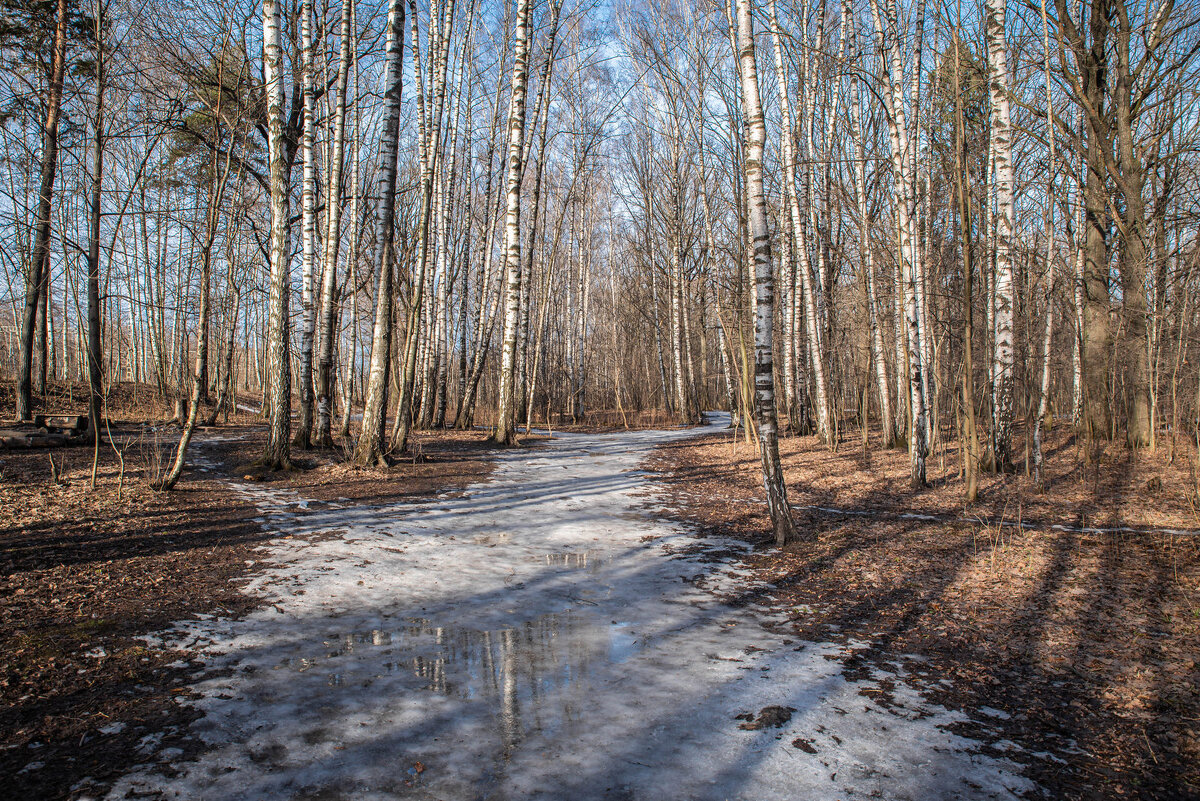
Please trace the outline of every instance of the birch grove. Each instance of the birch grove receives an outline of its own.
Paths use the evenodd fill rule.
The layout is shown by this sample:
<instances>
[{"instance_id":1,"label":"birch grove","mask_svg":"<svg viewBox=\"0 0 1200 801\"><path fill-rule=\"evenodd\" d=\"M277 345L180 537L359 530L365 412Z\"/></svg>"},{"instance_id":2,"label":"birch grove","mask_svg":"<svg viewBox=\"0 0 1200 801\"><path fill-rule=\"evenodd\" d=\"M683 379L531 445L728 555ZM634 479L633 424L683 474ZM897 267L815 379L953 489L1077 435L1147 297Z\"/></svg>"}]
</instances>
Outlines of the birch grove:
<instances>
[{"instance_id":1,"label":"birch grove","mask_svg":"<svg viewBox=\"0 0 1200 801\"><path fill-rule=\"evenodd\" d=\"M260 415L268 427L262 465L284 469L312 449L376 470L419 455L410 431L479 427L507 447L539 427L696 424L709 409L730 411L734 435L758 442L776 540L797 539L787 502L807 492L784 481L777 438L798 437L814 449L904 449L914 487L954 469L966 502L975 501L981 474L1028 471L1041 484L1046 443L1067 436L1093 464L1108 445L1186 453L1200 437L1196 79L1200 70L1200 19L1189 4L1104 0L934 5L918 0L744 0L590 5L572 0L329 2L285 0L155 7L142 16L115 0L96 5L57 0L50 16L10 3L0 41L10 64L3 87L0 360L13 416L31 421L49 396L91 383L89 416L99 423L114 387L145 386L186 432L160 486L181 480L192 430L238 414Z\"/></svg>"}]
</instances>

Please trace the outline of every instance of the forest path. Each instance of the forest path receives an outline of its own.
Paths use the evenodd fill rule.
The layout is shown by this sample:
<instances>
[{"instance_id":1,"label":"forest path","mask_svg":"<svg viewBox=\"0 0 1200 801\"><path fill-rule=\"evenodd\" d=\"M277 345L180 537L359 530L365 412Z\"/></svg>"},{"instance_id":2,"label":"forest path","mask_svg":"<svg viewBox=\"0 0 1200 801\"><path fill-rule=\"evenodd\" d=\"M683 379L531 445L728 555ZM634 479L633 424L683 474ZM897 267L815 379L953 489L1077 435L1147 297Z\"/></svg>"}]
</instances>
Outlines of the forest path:
<instances>
[{"instance_id":1,"label":"forest path","mask_svg":"<svg viewBox=\"0 0 1200 801\"><path fill-rule=\"evenodd\" d=\"M902 666L851 683L841 673L848 646L801 643L763 627L778 619L754 603L733 607L711 593L737 591L736 543L692 535L651 517L639 464L657 444L723 426L728 416L715 415L704 429L557 436L540 448L502 453L492 477L457 497L382 506L321 505L259 485L236 485L260 506L263 527L280 535L263 555L268 566L247 588L267 603L244 620L183 622L166 640L197 650L206 664L194 686L203 716L192 728L210 749L192 763L146 739L147 765L118 782L109 798L266 799L627 799L1009 798L1034 789L1014 763L982 753L982 746L945 730L962 715L926 703L904 683ZM735 716L772 706L789 708L768 727L745 731Z\"/></svg>"}]
</instances>

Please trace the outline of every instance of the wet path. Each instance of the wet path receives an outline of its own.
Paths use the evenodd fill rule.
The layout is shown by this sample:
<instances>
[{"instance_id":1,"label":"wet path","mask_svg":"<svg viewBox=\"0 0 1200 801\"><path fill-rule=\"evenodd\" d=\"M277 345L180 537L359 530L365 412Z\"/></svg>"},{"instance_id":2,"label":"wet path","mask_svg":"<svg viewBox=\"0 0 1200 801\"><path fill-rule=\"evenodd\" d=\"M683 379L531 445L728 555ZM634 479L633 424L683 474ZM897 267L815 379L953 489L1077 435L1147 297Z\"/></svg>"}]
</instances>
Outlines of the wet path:
<instances>
[{"instance_id":1,"label":"wet path","mask_svg":"<svg viewBox=\"0 0 1200 801\"><path fill-rule=\"evenodd\" d=\"M650 799L1003 798L1031 788L1010 763L978 753L978 745L945 732L956 714L926 704L911 690L899 689L888 706L877 705L868 689L898 672L853 685L842 679L836 647L794 642L761 627L769 615L758 607L730 608L696 585L737 587L728 542L700 540L649 518L639 464L656 444L694 431L559 436L542 448L504 453L491 480L457 498L384 507L314 507L297 496L252 485L239 488L259 504L263 525L282 536L271 545L267 568L248 589L269 600L263 609L242 621L198 621L181 626L177 638L199 650L214 671L196 678L203 717L193 729L212 749L197 762L179 763L170 779L154 766L173 760L147 739L147 767L123 779L110 796L204 799L436 799L611 798ZM778 728L743 731L734 716L770 705L792 708L791 719Z\"/></svg>"}]
</instances>

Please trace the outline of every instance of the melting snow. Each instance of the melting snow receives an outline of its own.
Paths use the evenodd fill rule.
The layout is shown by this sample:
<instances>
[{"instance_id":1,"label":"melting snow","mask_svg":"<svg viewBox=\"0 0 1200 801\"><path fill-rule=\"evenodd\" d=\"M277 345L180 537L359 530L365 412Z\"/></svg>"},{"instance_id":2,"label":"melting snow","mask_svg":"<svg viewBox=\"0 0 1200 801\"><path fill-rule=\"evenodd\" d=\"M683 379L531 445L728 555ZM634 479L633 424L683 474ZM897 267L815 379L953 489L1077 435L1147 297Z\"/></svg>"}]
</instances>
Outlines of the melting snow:
<instances>
[{"instance_id":1,"label":"melting snow","mask_svg":"<svg viewBox=\"0 0 1200 801\"><path fill-rule=\"evenodd\" d=\"M647 518L637 494L645 487L638 465L656 444L694 433L677 431L558 436L540 450L502 453L491 480L434 506L406 504L304 511L303 497L259 485L237 486L258 504L265 528L280 537L270 544L266 570L247 587L268 603L242 621L198 620L181 623L164 640L197 648L211 670L193 686L203 715L191 729L211 747L197 762L177 763L169 778L149 764L122 779L109 795L193 799L588 798L677 799L1009 798L1034 788L1015 764L980 753L979 744L944 730L962 715L927 703L901 681L886 708L859 692L887 674L847 683L835 658L846 646L797 644L763 628L769 614L759 607L734 608L718 601L692 579L728 590L742 580L731 564L701 562L689 533ZM780 728L742 731L735 716L773 705L795 710ZM712 551L728 553L731 543L705 539ZM160 739L150 736L140 746L150 753ZM335 537L300 536L339 531Z\"/></svg>"}]
</instances>

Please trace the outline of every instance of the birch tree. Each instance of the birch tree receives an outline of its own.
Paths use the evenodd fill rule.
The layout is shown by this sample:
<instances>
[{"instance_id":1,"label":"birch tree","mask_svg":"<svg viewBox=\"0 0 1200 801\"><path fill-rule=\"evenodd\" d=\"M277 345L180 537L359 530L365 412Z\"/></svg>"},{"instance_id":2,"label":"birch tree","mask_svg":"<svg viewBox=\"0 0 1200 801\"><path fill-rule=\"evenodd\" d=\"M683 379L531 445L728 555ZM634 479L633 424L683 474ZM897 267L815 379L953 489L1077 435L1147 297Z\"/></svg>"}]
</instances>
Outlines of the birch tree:
<instances>
[{"instance_id":1,"label":"birch tree","mask_svg":"<svg viewBox=\"0 0 1200 801\"><path fill-rule=\"evenodd\" d=\"M353 39L351 24L354 0L342 0L339 32L339 62L335 92L335 104L326 207L326 231L322 261L322 277L317 312L317 363L315 389L316 405L315 444L321 447L332 446L332 394L335 375L334 356L338 257L342 232L341 219L343 194L342 183L351 51ZM357 221L352 214L351 225L357 227Z\"/></svg>"},{"instance_id":2,"label":"birch tree","mask_svg":"<svg viewBox=\"0 0 1200 801\"><path fill-rule=\"evenodd\" d=\"M779 455L774 390L773 349L774 269L763 182L763 160L766 129L760 97L756 60L753 13L750 0L736 0L737 40L741 90L746 128L744 171L747 191L746 201L755 271L756 300L754 364L755 409L764 484L768 507L777 544L782 547L795 539L797 533L787 498L787 491Z\"/></svg>"},{"instance_id":3,"label":"birch tree","mask_svg":"<svg viewBox=\"0 0 1200 801\"><path fill-rule=\"evenodd\" d=\"M924 366L920 344L920 320L917 295L924 287L916 281L917 246L914 219L917 204L912 163L908 155L910 145L904 107L902 81L903 74L895 0L869 0L877 36L878 53L883 79L881 83L889 136L896 208L898 305L903 311L903 335L897 339L897 347L904 343L906 351L897 363L908 362L910 482L918 488L926 483L926 459L928 452Z\"/></svg>"},{"instance_id":4,"label":"birch tree","mask_svg":"<svg viewBox=\"0 0 1200 801\"><path fill-rule=\"evenodd\" d=\"M874 368L881 415L881 424L884 447L892 447L894 443L895 429L891 399L891 390L887 373L886 353L882 328L879 322L874 259L874 249L870 240L870 225L865 165L867 161L863 120L864 114L861 82L855 81L852 90L851 124L855 158L854 186L858 217L859 247L866 290L866 310L870 332L871 363ZM857 32L848 26L846 36L849 43L849 57L852 62L857 59Z\"/></svg>"},{"instance_id":5,"label":"birch tree","mask_svg":"<svg viewBox=\"0 0 1200 801\"><path fill-rule=\"evenodd\" d=\"M285 149L282 53L280 40L281 12L278 0L263 0L263 75L266 103L271 221L269 247L270 278L268 328L268 434L262 465L270 469L290 468L291 391L289 346L289 218L290 210L289 171Z\"/></svg>"},{"instance_id":6,"label":"birch tree","mask_svg":"<svg viewBox=\"0 0 1200 801\"><path fill-rule=\"evenodd\" d=\"M354 463L360 466L386 466L386 417L393 320L392 308L393 300L392 282L394 265L395 196L403 72L404 8L400 0L389 0L386 39L386 59L384 77L384 120L377 180L377 202L375 244L378 263L376 274L375 313L367 387L361 432L354 453Z\"/></svg>"},{"instance_id":7,"label":"birch tree","mask_svg":"<svg viewBox=\"0 0 1200 801\"><path fill-rule=\"evenodd\" d=\"M303 449L310 448L313 417L313 343L315 327L314 308L314 269L316 238L315 88L314 79L312 20L313 11L311 0L302 0L300 7L300 36L302 109L301 159L302 163L301 204L302 308L303 316L301 321L298 387L300 397L296 436L293 444Z\"/></svg>"},{"instance_id":8,"label":"birch tree","mask_svg":"<svg viewBox=\"0 0 1200 801\"><path fill-rule=\"evenodd\" d=\"M492 437L497 444L510 445L516 440L516 413L515 368L521 292L520 194L524 165L524 143L529 50L530 0L516 0L513 72L510 91L507 184L504 249L505 253L504 320L496 420Z\"/></svg>"},{"instance_id":9,"label":"birch tree","mask_svg":"<svg viewBox=\"0 0 1200 801\"><path fill-rule=\"evenodd\" d=\"M813 269L809 259L810 245L802 218L796 183L796 168L794 152L794 124L789 97L789 85L783 59L780 28L777 15L775 0L770 0L770 26L774 49L777 80L780 87L781 125L781 144L784 191L787 207L786 217L791 226L798 259L797 271L800 275L805 316L805 326L816 393L817 433L820 439L828 445L833 445L829 393L819 337L820 324L812 277Z\"/></svg>"},{"instance_id":10,"label":"birch tree","mask_svg":"<svg viewBox=\"0 0 1200 801\"><path fill-rule=\"evenodd\" d=\"M992 460L996 470L1006 472L1012 468L1011 440L1013 416L1014 372L1014 329L1015 285L1011 251L1014 222L1012 142L1007 59L1006 0L987 0L987 28L990 102L991 106L991 158L994 164L995 180L996 232L994 246L994 282L995 286L994 345L992 360Z\"/></svg>"}]
</instances>

